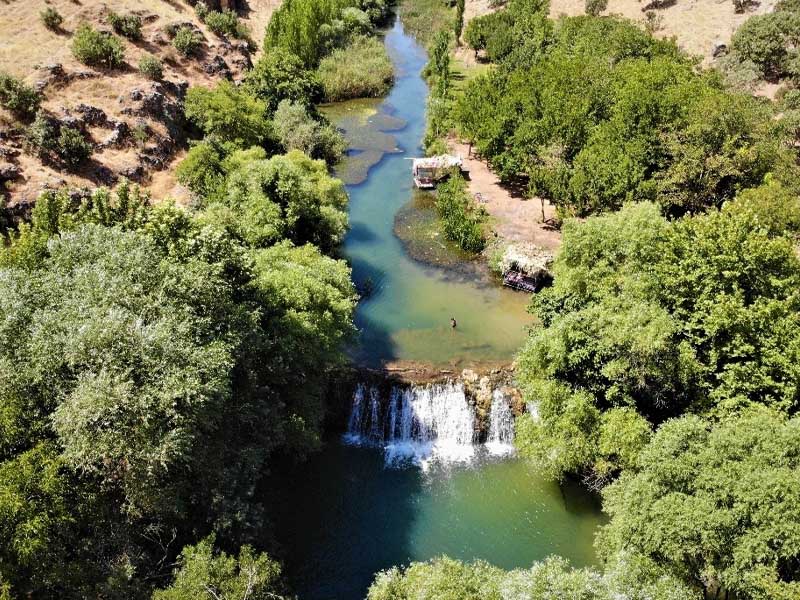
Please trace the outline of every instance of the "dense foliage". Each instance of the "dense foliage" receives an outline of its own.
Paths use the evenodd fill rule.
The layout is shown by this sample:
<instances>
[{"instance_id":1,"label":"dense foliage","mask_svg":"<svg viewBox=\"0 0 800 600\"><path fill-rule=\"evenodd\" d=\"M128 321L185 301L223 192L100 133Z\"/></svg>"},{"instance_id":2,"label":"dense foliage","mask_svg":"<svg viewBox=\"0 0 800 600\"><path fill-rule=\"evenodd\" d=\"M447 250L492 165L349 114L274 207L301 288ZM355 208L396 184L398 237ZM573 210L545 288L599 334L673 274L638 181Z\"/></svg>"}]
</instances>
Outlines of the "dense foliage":
<instances>
[{"instance_id":1,"label":"dense foliage","mask_svg":"<svg viewBox=\"0 0 800 600\"><path fill-rule=\"evenodd\" d=\"M379 97L386 94L394 81L394 68L381 41L373 37L358 36L345 48L336 49L321 61L317 71L324 93L325 102L341 101L354 98Z\"/></svg>"},{"instance_id":2,"label":"dense foliage","mask_svg":"<svg viewBox=\"0 0 800 600\"><path fill-rule=\"evenodd\" d=\"M797 366L800 350L800 326L796 290L800 282L800 264L787 231L795 231L800 215L797 199L773 182L710 214L667 222L653 204L627 205L619 213L564 225L564 245L554 265L555 285L534 297L533 309L541 321L520 355L521 374L531 399L538 404L538 418L526 417L520 422L520 446L554 476L581 472L603 481L611 474L633 465L653 426L687 411L726 414L755 403L788 412L796 411L800 397Z\"/></svg>"},{"instance_id":3,"label":"dense foliage","mask_svg":"<svg viewBox=\"0 0 800 600\"><path fill-rule=\"evenodd\" d=\"M43 160L68 168L77 168L92 154L93 146L86 138L83 132L52 117L43 111L39 111L27 131L26 140L31 149Z\"/></svg>"},{"instance_id":4,"label":"dense foliage","mask_svg":"<svg viewBox=\"0 0 800 600\"><path fill-rule=\"evenodd\" d=\"M655 573L629 562L603 574L587 569L571 569L564 559L552 557L527 569L519 569L508 572L481 561L466 563L443 557L424 563L413 563L403 570L396 568L378 574L367 595L367 600L455 600L548 599L625 600L652 598L660 600L699 600L699 595L676 578Z\"/></svg>"},{"instance_id":5,"label":"dense foliage","mask_svg":"<svg viewBox=\"0 0 800 600\"><path fill-rule=\"evenodd\" d=\"M466 187L466 183L459 173L453 173L447 181L439 184L436 191L436 208L442 224L442 228L447 238L456 242L461 249L470 252L477 253L484 249L485 241L483 225L486 215L469 194Z\"/></svg>"},{"instance_id":6,"label":"dense foliage","mask_svg":"<svg viewBox=\"0 0 800 600\"><path fill-rule=\"evenodd\" d=\"M601 547L607 555L620 551L652 561L665 571L721 596L732 592L736 597L763 600L787 600L798 597L800 590L800 569L796 551L800 543L800 482L797 476L800 465L800 419L789 419L773 410L746 410L741 416L712 423L694 415L668 421L658 430L651 443L642 453L637 465L604 491L604 507L613 518L601 533Z\"/></svg>"},{"instance_id":7,"label":"dense foliage","mask_svg":"<svg viewBox=\"0 0 800 600\"><path fill-rule=\"evenodd\" d=\"M795 77L800 77L800 66L797 47L800 42L800 7L795 3L779 3L774 12L750 17L734 34L731 44L735 61L753 64L758 68L760 77L771 78L778 78L789 75Z\"/></svg>"},{"instance_id":8,"label":"dense foliage","mask_svg":"<svg viewBox=\"0 0 800 600\"><path fill-rule=\"evenodd\" d=\"M477 50L485 50L489 59L500 63L497 68L469 83L452 112L457 129L505 180L527 183L530 193L552 200L561 216L581 216L618 208L628 200L657 201L668 215L678 215L722 204L744 189L759 185L769 172L783 173L792 168L788 149L769 103L726 91L715 76L700 72L671 42L657 40L631 23L617 18L575 17L552 21L536 10L535 3L515 0L507 9L470 22L464 37Z\"/></svg>"},{"instance_id":9,"label":"dense foliage","mask_svg":"<svg viewBox=\"0 0 800 600\"><path fill-rule=\"evenodd\" d=\"M327 367L338 362L341 343L350 334L354 295L347 266L323 255L306 240L326 242L325 234L315 231L313 189L331 195L338 185L301 155L289 156L286 163L268 163L262 172L281 188L281 177L292 177L290 190L304 206L288 205L283 227L268 240L276 245L259 249L231 235L204 212L197 217L167 204L153 209L137 191L122 187L115 197L101 190L74 206L66 193L49 193L39 198L30 227L24 225L0 257L1 320L0 529L5 532L0 574L14 589L64 597L118 594L133 598L147 590L147 578L164 566L171 540L186 540L196 530L218 530L229 541L260 522L259 506L250 499L268 456L279 448L302 452L318 445L323 408L321 396ZM346 221L342 212L334 234L340 236ZM317 207L317 214L332 215L331 209Z\"/></svg>"},{"instance_id":10,"label":"dense foliage","mask_svg":"<svg viewBox=\"0 0 800 600\"><path fill-rule=\"evenodd\" d=\"M11 75L0 72L0 106L8 110L17 117L24 119L32 118L38 110L42 99L41 95L32 87L28 85L23 81Z\"/></svg>"},{"instance_id":11,"label":"dense foliage","mask_svg":"<svg viewBox=\"0 0 800 600\"><path fill-rule=\"evenodd\" d=\"M358 36L372 34L374 26L384 24L391 10L391 2L387 0L286 0L274 13L267 28L264 44L267 48L280 48L295 54L307 68L316 67L322 58L335 49L347 46L351 40Z\"/></svg>"},{"instance_id":12,"label":"dense foliage","mask_svg":"<svg viewBox=\"0 0 800 600\"><path fill-rule=\"evenodd\" d=\"M91 66L111 68L118 68L122 66L124 59L124 49L120 40L114 35L96 30L89 23L82 23L75 31L72 43L72 53L78 61Z\"/></svg>"}]
</instances>

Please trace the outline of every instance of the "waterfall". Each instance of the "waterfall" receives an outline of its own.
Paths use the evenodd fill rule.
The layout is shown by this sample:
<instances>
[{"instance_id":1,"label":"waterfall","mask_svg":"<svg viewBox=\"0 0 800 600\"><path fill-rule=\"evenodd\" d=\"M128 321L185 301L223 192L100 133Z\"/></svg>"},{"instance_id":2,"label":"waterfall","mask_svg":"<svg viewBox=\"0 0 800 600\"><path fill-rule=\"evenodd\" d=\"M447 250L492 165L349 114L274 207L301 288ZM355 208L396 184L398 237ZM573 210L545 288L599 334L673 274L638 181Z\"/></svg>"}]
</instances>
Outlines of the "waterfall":
<instances>
[{"instance_id":1,"label":"waterfall","mask_svg":"<svg viewBox=\"0 0 800 600\"><path fill-rule=\"evenodd\" d=\"M460 382L422 386L392 386L384 397L378 387L360 384L355 388L345 441L350 444L378 447L384 450L387 466L398 466L410 463L426 467L435 461L440 463L469 462L476 454L476 417ZM499 389L493 391L485 451L494 456L506 456L514 453L514 417L508 396Z\"/></svg>"},{"instance_id":2,"label":"waterfall","mask_svg":"<svg viewBox=\"0 0 800 600\"><path fill-rule=\"evenodd\" d=\"M495 388L493 395L490 416L490 428L487 438L486 447L489 452L494 455L509 455L514 453L514 448L513 444L514 436L514 418L509 400L501 390Z\"/></svg>"},{"instance_id":3,"label":"waterfall","mask_svg":"<svg viewBox=\"0 0 800 600\"><path fill-rule=\"evenodd\" d=\"M450 383L430 386L395 387L391 389L386 403L382 405L379 388L360 385L355 390L347 432L344 438L347 443L378 446L384 448L387 465L398 465L410 462L425 467L433 460L444 462L467 462L474 456L475 417L465 395L463 385Z\"/></svg>"}]
</instances>

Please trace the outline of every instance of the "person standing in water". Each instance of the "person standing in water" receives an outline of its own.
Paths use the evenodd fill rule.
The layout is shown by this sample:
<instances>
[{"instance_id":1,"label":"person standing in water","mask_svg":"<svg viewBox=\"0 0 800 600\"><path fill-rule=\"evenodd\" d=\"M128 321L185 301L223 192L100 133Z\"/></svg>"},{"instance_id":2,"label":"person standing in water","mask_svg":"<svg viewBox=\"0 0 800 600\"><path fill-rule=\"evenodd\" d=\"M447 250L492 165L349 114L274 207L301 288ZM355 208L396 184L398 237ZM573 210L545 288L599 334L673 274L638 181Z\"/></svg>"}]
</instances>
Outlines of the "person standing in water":
<instances>
[{"instance_id":1,"label":"person standing in water","mask_svg":"<svg viewBox=\"0 0 800 600\"><path fill-rule=\"evenodd\" d=\"M457 327L457 323L455 319L456 318L451 317L450 322L452 330L453 329L455 329Z\"/></svg>"}]
</instances>

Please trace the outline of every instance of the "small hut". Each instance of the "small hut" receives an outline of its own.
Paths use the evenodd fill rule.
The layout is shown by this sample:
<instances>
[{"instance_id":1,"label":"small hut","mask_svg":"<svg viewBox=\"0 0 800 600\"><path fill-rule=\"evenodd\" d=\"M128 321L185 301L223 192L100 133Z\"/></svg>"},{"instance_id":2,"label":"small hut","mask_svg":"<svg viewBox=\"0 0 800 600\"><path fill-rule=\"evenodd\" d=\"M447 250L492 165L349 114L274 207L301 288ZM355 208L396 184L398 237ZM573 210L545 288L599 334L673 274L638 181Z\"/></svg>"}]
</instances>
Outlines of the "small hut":
<instances>
[{"instance_id":1,"label":"small hut","mask_svg":"<svg viewBox=\"0 0 800 600\"><path fill-rule=\"evenodd\" d=\"M440 155L436 156L421 158L414 158L412 164L412 173L415 185L419 188L426 189L434 188L437 182L441 179L445 177L449 170L455 167L461 169L463 162L460 157L451 155Z\"/></svg>"}]
</instances>

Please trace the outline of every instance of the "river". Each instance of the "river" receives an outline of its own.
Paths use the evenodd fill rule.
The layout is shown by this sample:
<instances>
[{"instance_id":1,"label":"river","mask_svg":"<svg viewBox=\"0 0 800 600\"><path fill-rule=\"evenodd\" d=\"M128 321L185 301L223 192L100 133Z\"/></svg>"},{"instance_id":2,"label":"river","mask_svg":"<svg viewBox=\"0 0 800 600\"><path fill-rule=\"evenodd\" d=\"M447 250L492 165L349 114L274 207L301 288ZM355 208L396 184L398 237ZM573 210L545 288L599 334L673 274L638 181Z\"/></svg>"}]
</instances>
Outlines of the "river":
<instances>
[{"instance_id":1,"label":"river","mask_svg":"<svg viewBox=\"0 0 800 600\"><path fill-rule=\"evenodd\" d=\"M302 600L361 600L377 571L444 554L465 560L482 559L504 568L525 567L554 553L567 557L576 567L594 564L593 535L601 521L596 499L574 486L559 486L540 477L525 464L487 446L471 445L472 414L453 410L452 402L466 403L461 388L449 386L448 407L430 388L406 393L406 412L424 411L435 429L453 431L444 458L437 461L437 440L419 440L419 414L402 435L400 392L378 416L378 403L366 407L368 393L357 397L347 445L338 437L328 441L324 450L288 474L289 487L279 491L275 521L290 582ZM427 57L398 21L384 39L396 69L396 84L384 100L348 102L324 109L328 116L346 131L351 151L338 173L349 185L351 230L342 248L353 267L354 281L370 295L359 304L356 320L361 331L360 342L351 352L359 363L372 366L395 360L456 365L490 361L509 361L525 339L527 296L501 288L477 264L445 269L415 261L395 234L397 215L416 211L408 158L419 155L425 124L426 85L420 74ZM395 461L397 448L413 447L406 460ZM451 252L441 240L431 239L430 243ZM450 316L458 320L456 331L450 327Z\"/></svg>"}]
</instances>

